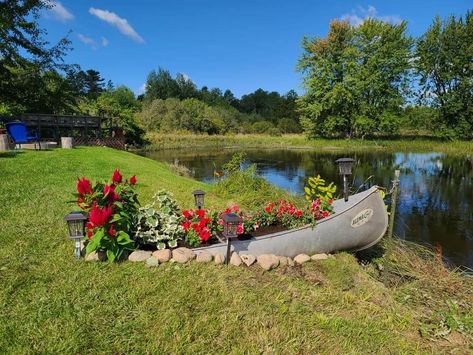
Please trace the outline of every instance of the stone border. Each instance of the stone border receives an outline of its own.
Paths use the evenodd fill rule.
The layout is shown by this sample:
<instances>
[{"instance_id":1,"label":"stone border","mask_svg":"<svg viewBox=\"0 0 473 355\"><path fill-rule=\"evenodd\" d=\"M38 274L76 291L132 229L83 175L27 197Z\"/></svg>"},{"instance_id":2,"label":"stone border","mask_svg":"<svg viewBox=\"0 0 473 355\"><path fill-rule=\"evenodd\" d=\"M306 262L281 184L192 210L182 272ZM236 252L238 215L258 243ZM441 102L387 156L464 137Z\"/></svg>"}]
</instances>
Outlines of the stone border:
<instances>
[{"instance_id":1,"label":"stone border","mask_svg":"<svg viewBox=\"0 0 473 355\"><path fill-rule=\"evenodd\" d=\"M193 261L201 263L209 263L213 261L217 265L225 263L225 254L218 254L214 256L206 251L202 251L197 255L192 249L180 247L172 250L168 249L154 251L134 250L128 257L128 261L133 262L145 262L147 267L156 267L161 264L169 262L174 263L185 264ZM306 254L300 254L293 258L271 254L264 254L257 257L250 254L240 254L233 252L230 259L229 264L233 266L237 266L245 265L248 267L256 263L264 270L267 271L274 269L280 266L285 266L292 267L296 265L301 265L307 262L325 260L331 258L335 255L322 253L310 256ZM97 253L93 252L85 257L85 261L106 261L106 254L102 252Z\"/></svg>"}]
</instances>

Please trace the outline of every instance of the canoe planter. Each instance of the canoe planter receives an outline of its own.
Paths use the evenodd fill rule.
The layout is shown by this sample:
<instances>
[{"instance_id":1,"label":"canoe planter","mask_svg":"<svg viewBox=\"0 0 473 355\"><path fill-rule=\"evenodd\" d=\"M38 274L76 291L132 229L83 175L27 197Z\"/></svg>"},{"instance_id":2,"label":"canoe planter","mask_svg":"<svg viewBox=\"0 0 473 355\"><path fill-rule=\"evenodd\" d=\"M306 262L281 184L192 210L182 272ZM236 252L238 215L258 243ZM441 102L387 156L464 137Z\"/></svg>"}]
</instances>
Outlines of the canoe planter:
<instances>
[{"instance_id":1,"label":"canoe planter","mask_svg":"<svg viewBox=\"0 0 473 355\"><path fill-rule=\"evenodd\" d=\"M376 185L368 190L351 196L347 203L343 199L334 201L333 205L335 213L328 217L318 221L316 227L308 226L253 238L246 240L236 240L231 242L231 250L242 254L250 254L256 256L263 254L273 254L281 256L293 257L302 253L311 255L318 253L330 253L343 250L350 251L356 251L368 248L376 244L385 234L388 224L388 217L385 205ZM197 254L204 251L214 254L226 254L226 243L220 243L194 249Z\"/></svg>"}]
</instances>

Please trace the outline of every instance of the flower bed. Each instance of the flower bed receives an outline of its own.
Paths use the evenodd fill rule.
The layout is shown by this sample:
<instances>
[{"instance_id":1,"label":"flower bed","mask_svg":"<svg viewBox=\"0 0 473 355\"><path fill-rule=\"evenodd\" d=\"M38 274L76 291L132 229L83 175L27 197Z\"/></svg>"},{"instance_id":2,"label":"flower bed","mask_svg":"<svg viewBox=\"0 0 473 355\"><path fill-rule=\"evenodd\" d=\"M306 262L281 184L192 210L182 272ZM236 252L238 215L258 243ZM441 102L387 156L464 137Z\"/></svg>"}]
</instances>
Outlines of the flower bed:
<instances>
[{"instance_id":1,"label":"flower bed","mask_svg":"<svg viewBox=\"0 0 473 355\"><path fill-rule=\"evenodd\" d=\"M87 253L98 251L106 252L107 258L111 261L118 259L126 252L133 250L137 246L148 249L162 249L184 246L193 248L218 243L223 234L223 214L234 213L241 217L242 222L237 229L240 241L252 238L309 225L315 226L318 220L328 217L333 212L332 197L334 190L332 184L326 187L324 180L317 177L316 184L312 184L310 190L306 192L306 197L311 203L301 208L286 200L270 201L261 210L251 211L242 211L238 205L234 205L223 211L212 209L195 209L181 210L171 194L163 190L157 192L152 203L141 208L135 190L136 176L125 181L117 168L109 181L97 182L92 186L91 182L84 177L77 179L76 204L84 211L88 212L88 220L86 227Z\"/></svg>"}]
</instances>

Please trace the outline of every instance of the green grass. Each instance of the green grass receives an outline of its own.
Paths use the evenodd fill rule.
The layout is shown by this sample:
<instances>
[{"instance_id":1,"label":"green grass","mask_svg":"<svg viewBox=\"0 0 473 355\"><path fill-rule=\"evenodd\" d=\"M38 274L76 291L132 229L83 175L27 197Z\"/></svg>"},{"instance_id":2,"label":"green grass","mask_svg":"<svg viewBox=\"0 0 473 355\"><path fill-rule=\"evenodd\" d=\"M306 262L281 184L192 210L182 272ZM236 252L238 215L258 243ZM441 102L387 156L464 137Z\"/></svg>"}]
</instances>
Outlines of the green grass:
<instances>
[{"instance_id":1,"label":"green grass","mask_svg":"<svg viewBox=\"0 0 473 355\"><path fill-rule=\"evenodd\" d=\"M296 134L290 134L281 136L253 135L248 134L242 135L211 135L213 136L190 134L170 134L148 133L147 138L151 144L145 148L151 150L167 149L212 147L219 148L280 148L303 149L332 150L354 151L371 150L396 151L408 152L412 151L419 152L429 152L433 151L454 154L473 154L473 143L469 141L445 141L421 138L409 137L391 140L381 139L366 140L354 139L350 140L344 139L315 139L309 140L305 136Z\"/></svg>"},{"instance_id":2,"label":"green grass","mask_svg":"<svg viewBox=\"0 0 473 355\"><path fill-rule=\"evenodd\" d=\"M116 264L79 262L73 258L73 245L67 238L63 217L72 207L67 203L75 187L75 177L108 178L115 167L119 167L126 176L138 174L140 199L146 203L156 189L165 188L173 192L182 206L191 206L191 191L197 187L207 190L209 205L225 206L230 199L239 202L238 195L222 197L217 195L213 187L173 174L167 166L142 157L105 148L79 148L72 150L60 150L0 155L0 353L236 353L432 353L469 352L472 343L473 285L471 279L447 270L428 253L422 254L398 242L393 243L388 259L378 257L374 262L362 267L350 253L339 253L334 259L266 272L256 266L239 268L192 263L188 265L165 264L154 269L128 262ZM450 334L438 334L446 325L453 330ZM384 266L382 274L376 267L377 263Z\"/></svg>"}]
</instances>

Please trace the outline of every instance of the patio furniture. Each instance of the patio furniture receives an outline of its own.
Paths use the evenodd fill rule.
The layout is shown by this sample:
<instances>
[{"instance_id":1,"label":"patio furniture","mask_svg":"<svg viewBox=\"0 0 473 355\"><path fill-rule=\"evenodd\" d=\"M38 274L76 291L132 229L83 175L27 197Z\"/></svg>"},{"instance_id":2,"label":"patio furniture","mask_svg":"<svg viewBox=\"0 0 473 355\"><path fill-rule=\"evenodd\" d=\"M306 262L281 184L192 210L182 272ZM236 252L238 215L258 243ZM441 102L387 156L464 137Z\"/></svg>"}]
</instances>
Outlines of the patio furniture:
<instances>
[{"instance_id":1,"label":"patio furniture","mask_svg":"<svg viewBox=\"0 0 473 355\"><path fill-rule=\"evenodd\" d=\"M29 131L24 123L20 122L11 122L6 124L6 128L9 135L12 139L15 145L18 145L21 150L21 144L33 143L36 150L36 143L41 151L41 146L39 138L37 131Z\"/></svg>"}]
</instances>

